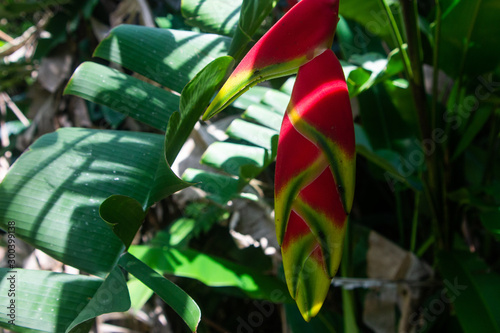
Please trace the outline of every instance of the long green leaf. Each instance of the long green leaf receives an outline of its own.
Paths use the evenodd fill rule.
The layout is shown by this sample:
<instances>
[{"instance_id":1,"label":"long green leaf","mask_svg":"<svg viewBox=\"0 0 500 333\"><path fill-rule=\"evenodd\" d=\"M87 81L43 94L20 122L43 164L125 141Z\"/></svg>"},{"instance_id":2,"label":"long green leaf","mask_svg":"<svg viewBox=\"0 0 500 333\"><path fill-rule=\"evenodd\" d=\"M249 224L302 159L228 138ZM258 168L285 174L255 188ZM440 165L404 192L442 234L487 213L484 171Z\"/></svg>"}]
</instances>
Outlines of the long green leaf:
<instances>
[{"instance_id":1,"label":"long green leaf","mask_svg":"<svg viewBox=\"0 0 500 333\"><path fill-rule=\"evenodd\" d=\"M237 144L222 142L216 142L209 146L202 157L201 162L205 164L224 171L232 175L239 176L243 178L252 178L259 174L264 167L270 162L269 155L265 149L258 147Z\"/></svg>"},{"instance_id":2,"label":"long green leaf","mask_svg":"<svg viewBox=\"0 0 500 333\"><path fill-rule=\"evenodd\" d=\"M230 38L212 34L203 34L186 31L152 28L133 25L122 25L113 29L107 38L102 41L94 52L94 56L112 61L153 80L174 91L180 92L193 77L211 61L226 54Z\"/></svg>"},{"instance_id":3,"label":"long green leaf","mask_svg":"<svg viewBox=\"0 0 500 333\"><path fill-rule=\"evenodd\" d=\"M41 137L13 165L0 186L0 227L7 229L9 220L16 223L16 236L24 240L64 263L99 276L104 276L111 270L123 249L123 244L99 216L98 207L105 199L114 194L120 194L129 196L140 202L144 209L168 195L189 185L181 180L170 170L163 157L163 135L117 131L105 131L73 128L65 129Z\"/></svg>"},{"instance_id":4,"label":"long green leaf","mask_svg":"<svg viewBox=\"0 0 500 333\"><path fill-rule=\"evenodd\" d=\"M250 123L240 119L235 119L230 125L226 131L229 137L236 139L244 140L255 145L266 149L270 151L273 149L273 137L278 135L277 131L258 125Z\"/></svg>"},{"instance_id":5,"label":"long green leaf","mask_svg":"<svg viewBox=\"0 0 500 333\"><path fill-rule=\"evenodd\" d=\"M500 14L500 3L496 0L479 0L477 1L459 1L453 2L447 1L443 2L443 11L441 25L441 36L439 66L452 77L463 74L473 77L492 70L499 64L499 59L497 55L500 51L500 45L495 41L500 32L500 25L496 24L498 18Z\"/></svg>"},{"instance_id":6,"label":"long green leaf","mask_svg":"<svg viewBox=\"0 0 500 333\"><path fill-rule=\"evenodd\" d=\"M90 300L73 321L66 330L66 332L75 332L75 328L100 315L112 312L122 312L126 311L130 308L131 303L125 278L121 270L116 265L115 267L100 286ZM61 306L69 307L72 305L61 302Z\"/></svg>"},{"instance_id":7,"label":"long green leaf","mask_svg":"<svg viewBox=\"0 0 500 333\"><path fill-rule=\"evenodd\" d=\"M498 241L500 241L500 207L495 211L487 211L480 214L480 218L483 225L495 238Z\"/></svg>"},{"instance_id":8,"label":"long green leaf","mask_svg":"<svg viewBox=\"0 0 500 333\"><path fill-rule=\"evenodd\" d=\"M262 105L254 104L255 105L250 105L242 115L242 119L250 120L260 124L268 127L278 132L280 131L283 116L275 112L270 110L269 108Z\"/></svg>"},{"instance_id":9,"label":"long green leaf","mask_svg":"<svg viewBox=\"0 0 500 333\"><path fill-rule=\"evenodd\" d=\"M277 1L275 0L262 0L258 1L248 0L243 0L240 16L228 53L238 61L242 58L248 49L248 44L252 39L253 36L261 25L263 21L269 14L274 7Z\"/></svg>"},{"instance_id":10,"label":"long green leaf","mask_svg":"<svg viewBox=\"0 0 500 333\"><path fill-rule=\"evenodd\" d=\"M452 160L455 160L471 143L483 127L487 121L491 114L493 110L490 105L485 107L482 107L476 110L472 118L465 131L461 137L459 142L452 156Z\"/></svg>"},{"instance_id":11,"label":"long green leaf","mask_svg":"<svg viewBox=\"0 0 500 333\"><path fill-rule=\"evenodd\" d=\"M362 31L356 32L356 41L363 41L358 43L357 47L364 47L361 45L369 44L372 38L376 35L389 42L394 42L391 31L391 27L384 9L381 5L381 0L345 0L341 3L340 10L340 15L345 18L353 20L361 24L364 28ZM382 0L387 2L390 5L397 5L397 0ZM397 18L397 21L401 22L402 21Z\"/></svg>"},{"instance_id":12,"label":"long green leaf","mask_svg":"<svg viewBox=\"0 0 500 333\"><path fill-rule=\"evenodd\" d=\"M438 265L444 277L444 283L447 290L447 297L446 302L452 302L459 321L464 333L487 332L491 333L500 332L500 318L497 311L500 307L500 300L498 296L498 286L500 283L500 275L492 271L477 255L464 252L458 252L448 253L444 252L439 254L438 259Z\"/></svg>"},{"instance_id":13,"label":"long green leaf","mask_svg":"<svg viewBox=\"0 0 500 333\"><path fill-rule=\"evenodd\" d=\"M145 284L161 297L176 313L178 313L188 326L192 332L196 332L199 323L201 319L201 313L199 307L193 299L175 284L159 274L143 262L127 252L123 254L119 261L119 265Z\"/></svg>"},{"instance_id":14,"label":"long green leaf","mask_svg":"<svg viewBox=\"0 0 500 333\"><path fill-rule=\"evenodd\" d=\"M93 102L104 105L114 110L122 113L160 130L166 130L168 120L174 111L178 110L179 102L179 96L152 85L114 69L92 62L85 62L77 68L69 82L64 92L66 94L72 94L86 99Z\"/></svg>"},{"instance_id":15,"label":"long green leaf","mask_svg":"<svg viewBox=\"0 0 500 333\"><path fill-rule=\"evenodd\" d=\"M140 203L136 200L127 196L121 195L113 195L103 201L99 208L99 214L103 220L109 224L116 236L122 241L126 248L130 246L146 215L146 213L143 209Z\"/></svg>"},{"instance_id":16,"label":"long green leaf","mask_svg":"<svg viewBox=\"0 0 500 333\"><path fill-rule=\"evenodd\" d=\"M367 135L363 128L359 124L354 124L356 143L356 152L365 158L385 171L384 175L390 186L392 187L397 183L405 184L409 187L418 191L422 190L423 186L418 178L412 175L404 174L399 173L401 170L406 171L401 162L402 158L397 152L390 150L377 150L375 151L371 145Z\"/></svg>"},{"instance_id":17,"label":"long green leaf","mask_svg":"<svg viewBox=\"0 0 500 333\"><path fill-rule=\"evenodd\" d=\"M290 99L290 95L274 89L268 89L268 90L264 95L262 99L262 103L271 106L275 111L276 112L281 115L284 115L285 111Z\"/></svg>"},{"instance_id":18,"label":"long green leaf","mask_svg":"<svg viewBox=\"0 0 500 333\"><path fill-rule=\"evenodd\" d=\"M240 181L236 178L196 169L188 168L182 176L183 180L194 183L199 183L195 185L210 194L208 198L223 205L227 203L231 199L240 191Z\"/></svg>"},{"instance_id":19,"label":"long green leaf","mask_svg":"<svg viewBox=\"0 0 500 333\"><path fill-rule=\"evenodd\" d=\"M43 271L38 271L19 269L15 269L15 273L5 268L0 268L0 326L16 332L51 332L56 333L65 332L81 312L89 303L103 283L102 279L87 276L66 274ZM124 307L113 303L107 308L108 312L123 311ZM12 303L14 308L11 316ZM14 325L9 325L10 319ZM14 281L14 287L11 286Z\"/></svg>"},{"instance_id":20,"label":"long green leaf","mask_svg":"<svg viewBox=\"0 0 500 333\"><path fill-rule=\"evenodd\" d=\"M201 0L183 0L181 3L181 11L183 16L186 20L187 24L197 27L207 32L215 33L228 36L232 36L236 30L238 21L240 17L240 12L242 0L213 0L209 1Z\"/></svg>"},{"instance_id":21,"label":"long green leaf","mask_svg":"<svg viewBox=\"0 0 500 333\"><path fill-rule=\"evenodd\" d=\"M173 115L170 119L165 138L165 157L168 162L172 164L205 109L215 92L219 89L223 82L228 71L232 69L233 59L228 56L215 59L198 73L183 89L180 100L180 112Z\"/></svg>"},{"instance_id":22,"label":"long green leaf","mask_svg":"<svg viewBox=\"0 0 500 333\"><path fill-rule=\"evenodd\" d=\"M285 301L291 302L291 299L284 283L270 276L264 275L250 268L229 261L224 259L211 256L190 249L182 250L172 249L152 248L148 246L131 246L130 252L148 264L153 268L162 272L168 274L196 279L209 286L216 287L235 287L240 289L252 298L259 299L272 299L274 292L279 291L286 296Z\"/></svg>"},{"instance_id":23,"label":"long green leaf","mask_svg":"<svg viewBox=\"0 0 500 333\"><path fill-rule=\"evenodd\" d=\"M147 286L138 279L133 277L126 283L129 291L131 304L131 309L138 311L142 308L147 301L151 298L154 293L154 291Z\"/></svg>"}]
</instances>

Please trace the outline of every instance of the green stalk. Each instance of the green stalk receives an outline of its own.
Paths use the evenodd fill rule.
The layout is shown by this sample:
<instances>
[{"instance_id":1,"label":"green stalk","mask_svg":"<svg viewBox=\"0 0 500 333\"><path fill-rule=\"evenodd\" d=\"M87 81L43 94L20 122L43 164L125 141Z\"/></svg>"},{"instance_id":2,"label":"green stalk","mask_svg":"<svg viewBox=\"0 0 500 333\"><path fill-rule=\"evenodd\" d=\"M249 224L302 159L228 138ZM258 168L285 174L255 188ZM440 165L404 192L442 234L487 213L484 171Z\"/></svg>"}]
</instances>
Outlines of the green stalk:
<instances>
[{"instance_id":1,"label":"green stalk","mask_svg":"<svg viewBox=\"0 0 500 333\"><path fill-rule=\"evenodd\" d=\"M461 85L463 81L462 79L464 75L463 74L465 66L465 63L468 51L468 47L470 44L471 37L472 33L473 30L476 25L475 23L477 19L478 13L482 3L482 0L476 0L476 6L472 15L473 20L469 30L466 35L465 38L464 44L465 46L462 53L461 58L458 75L459 73L459 90L461 87Z\"/></svg>"},{"instance_id":2,"label":"green stalk","mask_svg":"<svg viewBox=\"0 0 500 333\"><path fill-rule=\"evenodd\" d=\"M413 74L411 67L409 58L407 52L403 47L404 42L392 12L389 5L387 4L385 0L379 0L383 8L384 8L391 27L394 39L395 39L402 56L403 60L404 69L406 74L408 78L412 78Z\"/></svg>"},{"instance_id":3,"label":"green stalk","mask_svg":"<svg viewBox=\"0 0 500 333\"><path fill-rule=\"evenodd\" d=\"M402 204L401 195L399 191L400 190L395 189L396 209L399 233L400 242L400 246L404 248L405 243L405 239L404 224L403 215L401 206Z\"/></svg>"},{"instance_id":4,"label":"green stalk","mask_svg":"<svg viewBox=\"0 0 500 333\"><path fill-rule=\"evenodd\" d=\"M415 252L417 234L418 230L418 225L419 209L418 209L420 205L421 192L416 192L415 195L414 208L414 212L412 220L412 230L410 244L410 252Z\"/></svg>"},{"instance_id":5,"label":"green stalk","mask_svg":"<svg viewBox=\"0 0 500 333\"><path fill-rule=\"evenodd\" d=\"M426 107L426 96L424 86L424 82L421 57L421 42L418 24L418 14L416 10L416 1L401 0L406 31L409 57L412 76L409 77L410 86L418 115L419 122L422 139L426 138L430 138L430 131L428 117Z\"/></svg>"},{"instance_id":6,"label":"green stalk","mask_svg":"<svg viewBox=\"0 0 500 333\"><path fill-rule=\"evenodd\" d=\"M435 239L435 238L432 234L420 247L417 251L416 253L417 257L421 258L432 244L434 243Z\"/></svg>"},{"instance_id":7,"label":"green stalk","mask_svg":"<svg viewBox=\"0 0 500 333\"><path fill-rule=\"evenodd\" d=\"M398 46L401 55L403 59L403 63L405 72L407 77L411 78L413 74L412 74L410 65L410 61L407 53L403 46L404 43L400 32L393 14L389 6L385 0L379 0L381 5L384 9L391 27L393 36ZM396 190L394 194L396 202L396 215L398 223L400 243L401 246L404 246L404 241L405 237L404 232L404 225L402 216L401 205L401 197L399 191ZM382 122L383 127L383 131L384 138L386 142L386 146L392 149L391 144L385 123L385 121ZM379 102L378 98L376 102Z\"/></svg>"},{"instance_id":8,"label":"green stalk","mask_svg":"<svg viewBox=\"0 0 500 333\"><path fill-rule=\"evenodd\" d=\"M434 38L433 66L433 75L432 98L431 121L431 128L436 128L437 122L437 118L438 92L439 64L439 53L441 34L442 8L441 10L440 0L435 0L436 10L436 22Z\"/></svg>"},{"instance_id":9,"label":"green stalk","mask_svg":"<svg viewBox=\"0 0 500 333\"><path fill-rule=\"evenodd\" d=\"M408 47L409 58L413 75L409 80L410 86L416 109L419 122L420 135L422 140L427 139L432 139L429 117L427 110L426 97L421 57L421 45L420 32L418 22L417 1L400 0L402 6ZM426 198L430 206L433 213L432 220L436 231L440 229L439 222L442 218L441 207L442 209L439 171L437 159L437 154L426 154L427 173L425 176L424 183ZM441 232L437 232L435 235L438 242L438 246L442 245Z\"/></svg>"},{"instance_id":10,"label":"green stalk","mask_svg":"<svg viewBox=\"0 0 500 333\"><path fill-rule=\"evenodd\" d=\"M387 17L389 21L394 39L395 39L401 54L403 61L404 69L407 77L411 80L413 76L413 72L411 66L410 60L407 51L403 46L404 42L396 21L394 16L390 7L385 0L379 0L381 5L385 10ZM405 238L404 227L401 208L401 197L399 191L395 192L396 207L396 211L399 231L400 245L404 247L404 242ZM390 143L387 138L388 143L388 147L391 147Z\"/></svg>"},{"instance_id":11,"label":"green stalk","mask_svg":"<svg viewBox=\"0 0 500 333\"><path fill-rule=\"evenodd\" d=\"M342 303L343 307L344 327L344 332L349 333L358 333L359 329L356 322L356 312L354 300L354 294L353 290L347 290L342 287ZM342 277L348 277L352 276L352 272L350 259L350 255L352 252L350 246L352 244L351 229L349 221L348 222L346 227L344 247L342 257L341 266L340 268Z\"/></svg>"}]
</instances>

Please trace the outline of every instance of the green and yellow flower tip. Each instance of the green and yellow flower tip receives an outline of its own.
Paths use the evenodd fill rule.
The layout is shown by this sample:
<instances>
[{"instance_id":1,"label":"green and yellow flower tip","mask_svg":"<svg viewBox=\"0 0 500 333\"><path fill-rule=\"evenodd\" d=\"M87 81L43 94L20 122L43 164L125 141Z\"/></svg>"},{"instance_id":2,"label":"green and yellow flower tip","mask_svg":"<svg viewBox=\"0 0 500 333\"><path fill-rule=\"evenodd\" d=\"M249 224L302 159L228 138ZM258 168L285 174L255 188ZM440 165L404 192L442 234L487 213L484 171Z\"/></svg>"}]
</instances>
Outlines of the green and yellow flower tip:
<instances>
[{"instance_id":1,"label":"green and yellow flower tip","mask_svg":"<svg viewBox=\"0 0 500 333\"><path fill-rule=\"evenodd\" d=\"M282 245L282 252L284 269L288 288L290 293L295 300L300 311L306 321L317 315L329 290L330 278L324 267L324 258L321 247L303 219L297 214L292 211L289 221L289 229Z\"/></svg>"},{"instance_id":2,"label":"green and yellow flower tip","mask_svg":"<svg viewBox=\"0 0 500 333\"><path fill-rule=\"evenodd\" d=\"M331 279L337 272L341 257L346 221L352 205L354 190L355 150L354 129L351 108L346 84L341 66L334 53L328 50L308 63L300 67L289 105L285 114L280 132L276 162L275 185L275 213L277 237L282 249L283 262L288 287L306 321L317 314L323 303L328 291Z\"/></svg>"},{"instance_id":3,"label":"green and yellow flower tip","mask_svg":"<svg viewBox=\"0 0 500 333\"><path fill-rule=\"evenodd\" d=\"M247 90L258 83L266 80L296 73L299 67L308 62L331 47L338 20L338 10L339 4L338 0L302 0L284 15L253 47L242 60L225 83L205 112L202 119L207 120L221 111Z\"/></svg>"}]
</instances>

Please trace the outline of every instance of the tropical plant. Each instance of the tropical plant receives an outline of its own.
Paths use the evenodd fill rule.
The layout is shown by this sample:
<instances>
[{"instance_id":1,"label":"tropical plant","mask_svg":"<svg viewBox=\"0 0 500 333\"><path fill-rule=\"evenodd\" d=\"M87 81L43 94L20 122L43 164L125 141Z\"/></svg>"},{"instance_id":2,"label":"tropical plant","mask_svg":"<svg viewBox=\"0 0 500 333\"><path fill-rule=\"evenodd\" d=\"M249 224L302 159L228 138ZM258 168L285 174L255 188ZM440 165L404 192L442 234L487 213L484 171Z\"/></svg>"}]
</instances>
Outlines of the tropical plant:
<instances>
[{"instance_id":1,"label":"tropical plant","mask_svg":"<svg viewBox=\"0 0 500 333\"><path fill-rule=\"evenodd\" d=\"M270 24L264 20L277 11L274 1L183 0L182 12L187 22L204 32L122 25L112 30L93 53L96 60L83 63L76 71L64 91L112 109L152 127L151 133L95 129L67 128L42 136L13 164L0 187L0 226L8 232L6 248L14 255L16 240L20 238L55 258L86 273L80 275L16 269L14 256L11 267L0 269L0 295L15 307L15 315L1 303L0 326L19 332L53 332L88 331L96 315L143 307L154 291L179 314L191 331L210 331L210 325L200 324L201 313L219 316L194 287L186 293L163 275L192 278L209 286L210 290L262 301L249 310L247 320L237 317L222 324L232 331L258 331L277 313L275 304L284 304L284 321L292 332L430 331L500 332L497 297L500 206L498 82L500 78L496 19L500 13L500 4L493 0L406 1L378 0L340 0L340 19L333 48L340 58L353 108L357 166L356 192L346 232L340 272L331 287L322 310L308 324L301 319L285 285L287 266L275 265L276 274L263 274L262 253L252 252L252 262L241 253L239 262L222 250L217 254L200 245L229 215L238 216L237 201L258 206L266 220L274 202L273 163L280 150L293 152L286 139L277 137L291 96L292 106L302 78L277 79L242 92L265 77L241 76L235 92L224 88L207 111L208 117L225 107L209 124L228 119L227 139L210 144L200 162L217 170L188 168L180 178L171 169L196 124L235 66L249 52L251 36L257 39ZM153 204L190 185L204 190L204 198L184 210L182 217L141 245L132 241ZM279 67L279 75L303 70L331 52L322 50L290 68ZM286 54L286 40L272 48L271 53ZM304 253L293 251L282 254L293 262ZM332 59L320 65L326 73L334 67ZM311 3L331 3L323 0L304 0L294 8ZM312 195L311 208L325 198ZM317 313L301 307L305 319ZM314 86L317 68L306 82ZM343 128L351 124L349 116L340 120ZM315 17L303 18L325 28ZM339 236L332 231L319 241ZM322 114L327 124L335 115ZM15 297L8 296L13 280ZM311 270L312 277L322 276L318 270ZM328 162L343 161L338 154ZM303 200L301 193L288 200ZM313 40L298 39L299 46ZM315 294L306 288L305 298Z\"/></svg>"}]
</instances>

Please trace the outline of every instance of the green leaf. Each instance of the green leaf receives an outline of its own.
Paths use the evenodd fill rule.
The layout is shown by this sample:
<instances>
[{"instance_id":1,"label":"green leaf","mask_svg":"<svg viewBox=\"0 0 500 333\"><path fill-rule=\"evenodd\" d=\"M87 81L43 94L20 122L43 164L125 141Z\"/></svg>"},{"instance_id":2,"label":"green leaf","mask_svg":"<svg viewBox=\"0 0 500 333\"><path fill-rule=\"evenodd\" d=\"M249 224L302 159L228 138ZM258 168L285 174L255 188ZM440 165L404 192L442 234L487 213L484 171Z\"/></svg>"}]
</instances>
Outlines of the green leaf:
<instances>
[{"instance_id":1,"label":"green leaf","mask_svg":"<svg viewBox=\"0 0 500 333\"><path fill-rule=\"evenodd\" d=\"M201 312L197 304L192 298L176 285L159 274L146 264L129 253L124 253L119 260L119 265L137 278L150 288L168 304L186 323L192 332L196 332L199 323L201 319Z\"/></svg>"},{"instance_id":2,"label":"green leaf","mask_svg":"<svg viewBox=\"0 0 500 333\"><path fill-rule=\"evenodd\" d=\"M280 88L280 91L289 95L291 95L295 84L296 78L296 76L290 76Z\"/></svg>"},{"instance_id":3,"label":"green leaf","mask_svg":"<svg viewBox=\"0 0 500 333\"><path fill-rule=\"evenodd\" d=\"M266 150L262 148L244 145L222 142L215 142L214 144L210 145L201 158L202 163L224 171L230 174L242 177L243 178L253 178L260 173L263 168L270 162L269 155Z\"/></svg>"},{"instance_id":4,"label":"green leaf","mask_svg":"<svg viewBox=\"0 0 500 333\"><path fill-rule=\"evenodd\" d=\"M147 286L138 279L133 276L127 283L128 291L130 295L131 307L134 311L139 311L152 296L155 292Z\"/></svg>"},{"instance_id":5,"label":"green leaf","mask_svg":"<svg viewBox=\"0 0 500 333\"><path fill-rule=\"evenodd\" d=\"M391 27L384 8L382 6L380 0L344 0L340 7L340 13L344 18L356 21L364 28L362 31L357 31L355 40L358 45L368 44L375 35L380 37L386 41L392 43L394 42ZM383 0L393 7L397 6L397 0ZM393 13L397 22L401 22L401 18L398 16L399 11L393 10Z\"/></svg>"},{"instance_id":6,"label":"green leaf","mask_svg":"<svg viewBox=\"0 0 500 333\"><path fill-rule=\"evenodd\" d=\"M456 148L451 160L455 160L472 142L476 136L483 127L487 121L491 114L493 110L490 106L478 108L474 114L463 135L461 135L460 140Z\"/></svg>"},{"instance_id":7,"label":"green leaf","mask_svg":"<svg viewBox=\"0 0 500 333\"><path fill-rule=\"evenodd\" d=\"M366 132L374 149L377 150L381 149L396 150L401 143L405 141L413 142L416 137L414 133L416 132L416 123L411 121L413 104L407 102L410 93L408 87L401 82L397 81L384 81L388 84L378 84L363 92L357 96L359 103L360 114L363 124L363 128ZM406 147L397 151L404 156ZM354 75L351 72L350 76Z\"/></svg>"},{"instance_id":8,"label":"green leaf","mask_svg":"<svg viewBox=\"0 0 500 333\"><path fill-rule=\"evenodd\" d=\"M179 97L171 93L126 74L99 64L91 62L85 62L77 68L64 91L64 94L72 94L86 99L93 102L104 105L114 110L122 113L160 130L166 130L168 120L172 113L178 109L179 101Z\"/></svg>"},{"instance_id":9,"label":"green leaf","mask_svg":"<svg viewBox=\"0 0 500 333\"><path fill-rule=\"evenodd\" d=\"M209 286L216 287L235 287L240 289L245 292L248 296L257 299L272 299L274 294L278 291L287 296L284 301L290 302L291 300L286 285L281 281L273 277L262 274L248 267L233 263L227 260L213 256L206 255L197 251L188 249L184 250L171 249L153 248L146 246L132 246L129 251L135 255L153 268L167 274L195 279Z\"/></svg>"},{"instance_id":10,"label":"green leaf","mask_svg":"<svg viewBox=\"0 0 500 333\"><path fill-rule=\"evenodd\" d=\"M405 175L400 173L400 170L404 170L401 163L402 157L397 152L390 150L374 150L363 127L354 123L356 143L356 152L365 158L385 171L384 175L385 179L392 188L396 183L400 182L415 190L420 191L423 187L419 179L410 175Z\"/></svg>"},{"instance_id":11,"label":"green leaf","mask_svg":"<svg viewBox=\"0 0 500 333\"><path fill-rule=\"evenodd\" d=\"M496 211L490 211L484 212L480 214L480 218L483 225L495 238L498 241L500 241L500 208Z\"/></svg>"},{"instance_id":12,"label":"green leaf","mask_svg":"<svg viewBox=\"0 0 500 333\"><path fill-rule=\"evenodd\" d=\"M188 168L183 175L182 179L189 182L199 183L195 185L206 192L210 193L209 199L213 200L221 204L225 204L237 194L240 190L240 181L236 178L230 177L225 175L217 174L196 169Z\"/></svg>"},{"instance_id":13,"label":"green leaf","mask_svg":"<svg viewBox=\"0 0 500 333\"><path fill-rule=\"evenodd\" d=\"M80 312L66 330L66 332L70 332L79 325L83 324L87 321L91 320L100 315L112 312L125 312L130 308L131 304L127 286L124 276L118 266L115 267L100 286L93 296L92 298Z\"/></svg>"},{"instance_id":14,"label":"green leaf","mask_svg":"<svg viewBox=\"0 0 500 333\"><path fill-rule=\"evenodd\" d=\"M99 206L105 199L114 194L121 194L129 196L141 203L144 210L153 203L178 190L185 188L188 184L181 180L170 170L163 157L163 135L156 134L71 128L58 131L41 137L16 162L9 171L0 186L0 227L6 229L9 221L16 221L16 236L35 246L58 260L92 274L104 277L111 270L123 249L123 244L100 217L98 212Z\"/></svg>"},{"instance_id":15,"label":"green leaf","mask_svg":"<svg viewBox=\"0 0 500 333\"><path fill-rule=\"evenodd\" d=\"M102 279L88 276L67 274L44 271L37 271L21 269L15 269L15 273L7 268L0 268L0 297L2 305L0 309L0 326L16 332L52 332L57 333L67 331L72 323L96 294L103 283ZM123 306L112 302L105 312L122 311ZM13 303L15 307L15 316L10 317L10 310L6 307ZM15 282L14 294L10 298L11 281ZM8 324L11 319L15 319L14 326Z\"/></svg>"},{"instance_id":16,"label":"green leaf","mask_svg":"<svg viewBox=\"0 0 500 333\"><path fill-rule=\"evenodd\" d=\"M177 247L185 245L195 234L197 226L197 221L192 218L180 218L168 226L168 228L164 231L159 231L149 243L154 246L165 247Z\"/></svg>"},{"instance_id":17,"label":"green leaf","mask_svg":"<svg viewBox=\"0 0 500 333\"><path fill-rule=\"evenodd\" d=\"M140 203L136 200L127 196L121 195L112 195L102 202L99 208L99 215L112 229L115 234L123 243L126 249L130 246L146 215L146 213L143 209Z\"/></svg>"},{"instance_id":18,"label":"green leaf","mask_svg":"<svg viewBox=\"0 0 500 333\"><path fill-rule=\"evenodd\" d=\"M195 76L183 89L180 100L180 114L171 117L165 138L165 156L167 161L172 164L183 145L192 131L196 123L206 108L215 92L219 89L226 77L226 74L231 70L234 63L232 57L226 56L215 59Z\"/></svg>"},{"instance_id":19,"label":"green leaf","mask_svg":"<svg viewBox=\"0 0 500 333\"><path fill-rule=\"evenodd\" d=\"M383 82L389 78L402 72L404 68L399 49L395 49L389 56L387 59L383 56L381 54L372 52L361 55L353 55L349 60L350 62L360 66L356 68L346 67L348 68L343 67L345 72L347 71L347 80L350 96L353 97L358 95L364 91L371 88L378 83Z\"/></svg>"},{"instance_id":20,"label":"green leaf","mask_svg":"<svg viewBox=\"0 0 500 333\"><path fill-rule=\"evenodd\" d=\"M254 86L242 95L237 98L233 103L232 106L242 109L246 109L252 105L255 104L259 104L264 96L266 92L270 90L270 88L259 86Z\"/></svg>"},{"instance_id":21,"label":"green leaf","mask_svg":"<svg viewBox=\"0 0 500 333\"><path fill-rule=\"evenodd\" d=\"M500 275L494 272L475 254L463 252L457 252L449 253L443 252L438 255L438 265L444 278L444 283L447 290L447 300L452 302L459 321L464 333L487 332L500 332L500 317L498 317L497 312L500 307L500 300L498 297L498 286L500 283Z\"/></svg>"},{"instance_id":22,"label":"green leaf","mask_svg":"<svg viewBox=\"0 0 500 333\"><path fill-rule=\"evenodd\" d=\"M230 125L227 129L226 133L230 138L244 140L255 145L266 149L271 152L273 149L273 137L280 135L277 131L258 125L250 123L240 119L235 119Z\"/></svg>"},{"instance_id":23,"label":"green leaf","mask_svg":"<svg viewBox=\"0 0 500 333\"><path fill-rule=\"evenodd\" d=\"M240 17L240 12L242 0L213 0L209 1L201 0L183 0L181 3L181 12L186 21L187 24L200 28L204 31L228 36L232 36L236 30L238 21Z\"/></svg>"},{"instance_id":24,"label":"green leaf","mask_svg":"<svg viewBox=\"0 0 500 333\"><path fill-rule=\"evenodd\" d=\"M152 80L174 91L180 92L189 81L212 60L225 55L231 38L210 34L203 34L186 31L145 27L134 25L120 25L112 30L107 38L102 41L94 52L94 56L115 62Z\"/></svg>"},{"instance_id":25,"label":"green leaf","mask_svg":"<svg viewBox=\"0 0 500 333\"><path fill-rule=\"evenodd\" d=\"M253 36L264 20L269 14L274 7L277 1L275 0L262 0L258 1L250 0L243 0L241 7L241 11L240 18L237 25L237 29L234 34L228 53L228 54L232 56L238 61L242 59L244 55L248 50L248 43L252 41Z\"/></svg>"},{"instance_id":26,"label":"green leaf","mask_svg":"<svg viewBox=\"0 0 500 333\"><path fill-rule=\"evenodd\" d=\"M279 114L283 116L290 100L290 95L274 89L269 89L264 95L262 99L262 103L270 106Z\"/></svg>"},{"instance_id":27,"label":"green leaf","mask_svg":"<svg viewBox=\"0 0 500 333\"><path fill-rule=\"evenodd\" d=\"M496 41L497 36L500 35L500 25L496 24L497 19L500 15L500 2L493 0L467 1L453 1L448 0L443 2L443 11L441 25L441 33L439 67L443 69L447 74L455 78L459 75L464 74L473 77L492 70L498 65L500 60L497 55L500 51L500 45Z\"/></svg>"},{"instance_id":28,"label":"green leaf","mask_svg":"<svg viewBox=\"0 0 500 333\"><path fill-rule=\"evenodd\" d=\"M367 85L367 82L370 81L371 73L367 70L363 68L350 65L344 66L343 64L343 68L346 78L346 82L348 87L349 95L353 97L358 95L364 90Z\"/></svg>"},{"instance_id":29,"label":"green leaf","mask_svg":"<svg viewBox=\"0 0 500 333\"><path fill-rule=\"evenodd\" d=\"M124 114L111 109L105 106L101 106L101 111L104 118L109 125L110 123L111 129L117 129L120 124L128 117Z\"/></svg>"},{"instance_id":30,"label":"green leaf","mask_svg":"<svg viewBox=\"0 0 500 333\"><path fill-rule=\"evenodd\" d=\"M242 115L242 119L250 120L260 124L268 127L278 132L280 131L283 116L275 112L270 108L263 105L255 104L250 105Z\"/></svg>"}]
</instances>

